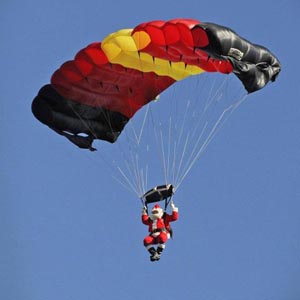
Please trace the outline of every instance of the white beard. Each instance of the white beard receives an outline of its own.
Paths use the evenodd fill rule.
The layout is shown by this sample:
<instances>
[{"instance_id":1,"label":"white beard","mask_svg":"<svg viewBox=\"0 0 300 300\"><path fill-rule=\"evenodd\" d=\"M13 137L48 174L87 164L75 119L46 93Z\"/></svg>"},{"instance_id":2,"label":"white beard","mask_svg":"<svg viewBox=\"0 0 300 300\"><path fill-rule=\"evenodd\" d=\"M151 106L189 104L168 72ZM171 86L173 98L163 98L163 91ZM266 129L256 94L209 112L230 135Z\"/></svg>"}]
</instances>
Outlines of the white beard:
<instances>
[{"instance_id":1,"label":"white beard","mask_svg":"<svg viewBox=\"0 0 300 300\"><path fill-rule=\"evenodd\" d=\"M151 220L157 220L158 219L158 215L156 214L152 214L149 216Z\"/></svg>"},{"instance_id":2,"label":"white beard","mask_svg":"<svg viewBox=\"0 0 300 300\"><path fill-rule=\"evenodd\" d=\"M156 220L162 218L163 214L164 213L162 209L155 209L158 210L158 213L154 214L152 212L150 216L149 216L151 220Z\"/></svg>"}]
</instances>

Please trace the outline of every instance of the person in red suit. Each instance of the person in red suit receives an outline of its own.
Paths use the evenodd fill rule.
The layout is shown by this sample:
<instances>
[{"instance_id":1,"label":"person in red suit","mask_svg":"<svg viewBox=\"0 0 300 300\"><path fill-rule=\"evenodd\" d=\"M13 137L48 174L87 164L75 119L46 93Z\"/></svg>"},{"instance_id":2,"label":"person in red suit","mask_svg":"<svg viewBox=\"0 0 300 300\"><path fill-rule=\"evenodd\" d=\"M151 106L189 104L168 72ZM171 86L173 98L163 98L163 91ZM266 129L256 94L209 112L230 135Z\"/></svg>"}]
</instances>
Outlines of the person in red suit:
<instances>
[{"instance_id":1,"label":"person in red suit","mask_svg":"<svg viewBox=\"0 0 300 300\"><path fill-rule=\"evenodd\" d=\"M170 237L171 237L172 231L170 226L170 222L176 221L178 218L178 209L173 202L171 203L172 215L168 214L157 204L152 208L150 216L148 215L146 207L143 208L142 215L142 223L148 226L148 230L150 234L144 238L144 245L150 254L150 261L156 261L160 259L161 254L165 248L165 244ZM157 245L157 249L155 249L154 245Z\"/></svg>"}]
</instances>

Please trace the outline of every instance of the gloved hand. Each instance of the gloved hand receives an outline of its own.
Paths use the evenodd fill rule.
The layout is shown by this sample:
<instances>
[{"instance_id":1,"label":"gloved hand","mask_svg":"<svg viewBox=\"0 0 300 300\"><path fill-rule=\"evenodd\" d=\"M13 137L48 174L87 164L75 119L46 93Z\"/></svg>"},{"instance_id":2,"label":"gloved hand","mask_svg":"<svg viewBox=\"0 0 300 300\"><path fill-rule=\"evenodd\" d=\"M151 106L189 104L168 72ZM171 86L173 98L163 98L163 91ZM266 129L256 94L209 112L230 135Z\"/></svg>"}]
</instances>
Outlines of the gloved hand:
<instances>
[{"instance_id":1,"label":"gloved hand","mask_svg":"<svg viewBox=\"0 0 300 300\"><path fill-rule=\"evenodd\" d=\"M173 211L178 209L175 205L173 201L172 201L170 205L172 210Z\"/></svg>"},{"instance_id":2,"label":"gloved hand","mask_svg":"<svg viewBox=\"0 0 300 300\"><path fill-rule=\"evenodd\" d=\"M143 214L147 214L147 209L145 205L142 210L142 214L145 215Z\"/></svg>"}]
</instances>

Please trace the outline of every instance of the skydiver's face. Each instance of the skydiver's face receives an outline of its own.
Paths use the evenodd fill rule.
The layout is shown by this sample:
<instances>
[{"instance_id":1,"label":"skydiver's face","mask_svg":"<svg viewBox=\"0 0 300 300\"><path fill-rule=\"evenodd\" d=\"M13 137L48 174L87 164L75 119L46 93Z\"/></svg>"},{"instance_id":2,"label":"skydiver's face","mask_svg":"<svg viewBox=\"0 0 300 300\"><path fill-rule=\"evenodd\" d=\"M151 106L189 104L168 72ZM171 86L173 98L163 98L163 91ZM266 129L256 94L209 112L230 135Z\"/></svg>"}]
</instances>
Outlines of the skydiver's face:
<instances>
[{"instance_id":1,"label":"skydiver's face","mask_svg":"<svg viewBox=\"0 0 300 300\"><path fill-rule=\"evenodd\" d=\"M151 211L150 219L151 218L153 220L155 220L161 218L163 215L163 210L160 208L156 208L154 207Z\"/></svg>"}]
</instances>

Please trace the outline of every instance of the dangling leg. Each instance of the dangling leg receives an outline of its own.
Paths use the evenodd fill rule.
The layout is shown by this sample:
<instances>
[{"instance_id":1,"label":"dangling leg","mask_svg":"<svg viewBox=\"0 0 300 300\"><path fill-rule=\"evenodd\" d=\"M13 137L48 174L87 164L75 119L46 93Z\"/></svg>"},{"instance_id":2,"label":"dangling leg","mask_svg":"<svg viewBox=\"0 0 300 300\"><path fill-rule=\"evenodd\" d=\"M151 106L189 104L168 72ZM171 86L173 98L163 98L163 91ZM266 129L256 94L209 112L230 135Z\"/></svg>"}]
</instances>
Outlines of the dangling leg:
<instances>
[{"instance_id":1,"label":"dangling leg","mask_svg":"<svg viewBox=\"0 0 300 300\"><path fill-rule=\"evenodd\" d=\"M158 255L155 249L151 244L148 249L147 249L150 254L151 254L150 259L150 261L154 261L158 259L157 258Z\"/></svg>"},{"instance_id":2,"label":"dangling leg","mask_svg":"<svg viewBox=\"0 0 300 300\"><path fill-rule=\"evenodd\" d=\"M162 253L165 248L165 244L163 243L159 243L156 251L156 256L155 254L154 259L158 261L159 260Z\"/></svg>"},{"instance_id":3,"label":"dangling leg","mask_svg":"<svg viewBox=\"0 0 300 300\"><path fill-rule=\"evenodd\" d=\"M158 239L158 243L156 260L159 260L162 253L165 248L165 243L167 242L168 238L168 237L167 233L163 232L159 235Z\"/></svg>"},{"instance_id":4,"label":"dangling leg","mask_svg":"<svg viewBox=\"0 0 300 300\"><path fill-rule=\"evenodd\" d=\"M157 252L157 253L159 257L158 260L160 257L160 256L165 248L165 244L164 243L160 243L159 245L158 243Z\"/></svg>"},{"instance_id":5,"label":"dangling leg","mask_svg":"<svg viewBox=\"0 0 300 300\"><path fill-rule=\"evenodd\" d=\"M147 250L150 254L151 255L150 258L151 261L155 261L156 260L155 257L157 254L155 249L153 245L155 243L155 239L151 236L147 236L144 240L144 246L145 246Z\"/></svg>"}]
</instances>

